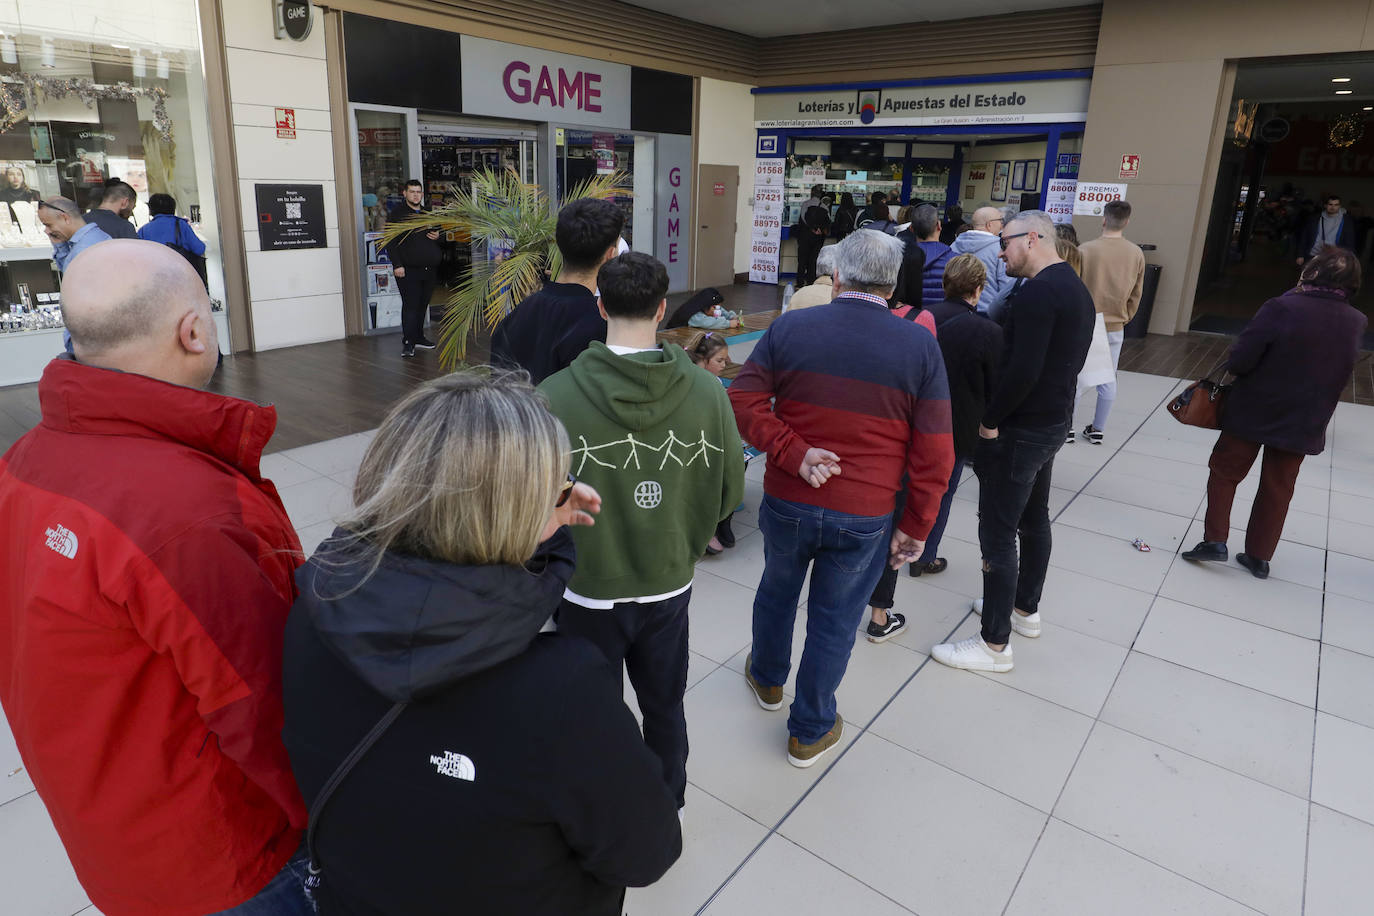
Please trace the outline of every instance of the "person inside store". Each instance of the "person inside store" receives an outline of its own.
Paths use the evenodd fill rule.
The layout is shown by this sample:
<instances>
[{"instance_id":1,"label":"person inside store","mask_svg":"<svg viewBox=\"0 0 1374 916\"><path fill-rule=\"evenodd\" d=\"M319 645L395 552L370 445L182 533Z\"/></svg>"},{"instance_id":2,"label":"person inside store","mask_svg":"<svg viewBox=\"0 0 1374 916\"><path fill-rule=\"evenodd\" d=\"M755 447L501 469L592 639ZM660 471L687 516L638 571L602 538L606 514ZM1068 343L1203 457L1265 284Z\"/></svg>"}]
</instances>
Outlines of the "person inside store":
<instances>
[{"instance_id":1,"label":"person inside store","mask_svg":"<svg viewBox=\"0 0 1374 916\"><path fill-rule=\"evenodd\" d=\"M796 278L798 286L804 287L815 283L817 276L817 258L830 232L832 222L829 207L825 202L828 198L822 198L815 203L804 207L799 222L795 228L798 264ZM813 195L822 190L818 184L813 190Z\"/></svg>"},{"instance_id":2,"label":"person inside store","mask_svg":"<svg viewBox=\"0 0 1374 916\"><path fill-rule=\"evenodd\" d=\"M147 241L112 240L83 251L66 269L61 306L76 352L50 361L37 388L42 420L0 459L0 501L7 575L0 577L0 700L18 749L84 890L105 916L214 913L289 916L313 914L303 889L306 862L298 854L306 815L281 738L281 648L301 547L276 490L258 465L277 421L274 409L205 391L217 365L218 339L208 296L194 270L175 251Z\"/></svg>"},{"instance_id":3,"label":"person inside store","mask_svg":"<svg viewBox=\"0 0 1374 916\"><path fill-rule=\"evenodd\" d=\"M1362 284L1362 269L1357 255L1335 244L1318 252L1302 268L1296 288L1265 303L1237 337L1228 354L1225 368L1236 377L1220 406L1221 431L1210 458L1203 541L1181 555L1191 561L1227 561L1231 511L1236 490L1264 449L1259 482L1245 534L1245 549L1235 559L1258 579L1268 578L1271 560L1278 546L1301 464L1306 456L1321 454L1325 448L1325 432L1353 370L1367 324L1366 316L1350 304Z\"/></svg>"},{"instance_id":4,"label":"person inside store","mask_svg":"<svg viewBox=\"0 0 1374 916\"><path fill-rule=\"evenodd\" d=\"M840 196L840 201L833 216L831 234L832 238L840 240L855 230L858 212L852 193L843 191Z\"/></svg>"},{"instance_id":5,"label":"person inside store","mask_svg":"<svg viewBox=\"0 0 1374 916\"><path fill-rule=\"evenodd\" d=\"M881 191L875 191L870 196L869 204L856 215L854 228L871 228L867 225L876 217L872 209L880 205L886 206L888 201L886 193Z\"/></svg>"},{"instance_id":6,"label":"person inside store","mask_svg":"<svg viewBox=\"0 0 1374 916\"><path fill-rule=\"evenodd\" d=\"M10 166L5 169L5 180L3 185L0 189L0 201L6 204L9 209L11 219L18 223L19 217L10 205L17 202L37 203L41 198L39 193L28 185L24 169L19 166Z\"/></svg>"},{"instance_id":7,"label":"person inside store","mask_svg":"<svg viewBox=\"0 0 1374 916\"><path fill-rule=\"evenodd\" d=\"M137 193L129 184L113 178L107 183L99 205L85 213L85 221L99 226L110 238L129 239L138 239L138 233L130 219L137 202Z\"/></svg>"},{"instance_id":8,"label":"person inside store","mask_svg":"<svg viewBox=\"0 0 1374 916\"><path fill-rule=\"evenodd\" d=\"M535 384L566 367L594 341L606 342L607 322L599 313L596 294L598 273L602 265L616 256L624 223L624 213L613 201L584 198L567 203L558 213L554 237L564 262L559 276L519 303L493 330L489 359L493 368L526 370Z\"/></svg>"},{"instance_id":9,"label":"person inside store","mask_svg":"<svg viewBox=\"0 0 1374 916\"><path fill-rule=\"evenodd\" d=\"M962 208L958 204L949 206L946 210L939 238L941 242L947 245L952 245L956 237L967 229Z\"/></svg>"},{"instance_id":10,"label":"person inside store","mask_svg":"<svg viewBox=\"0 0 1374 916\"><path fill-rule=\"evenodd\" d=\"M166 245L184 247L194 255L204 256L206 249L205 244L197 235L188 221L176 214L176 201L171 195L159 193L151 195L147 203L151 220L138 230L138 238Z\"/></svg>"},{"instance_id":11,"label":"person inside store","mask_svg":"<svg viewBox=\"0 0 1374 916\"><path fill-rule=\"evenodd\" d=\"M53 258L60 274L64 274L73 260L84 251L101 242L111 241L111 237L95 223L88 222L82 217L79 206L69 198L55 197L38 202L38 217L53 246ZM64 348L69 355L74 352L70 331L64 327Z\"/></svg>"},{"instance_id":12,"label":"person inside store","mask_svg":"<svg viewBox=\"0 0 1374 916\"><path fill-rule=\"evenodd\" d=\"M300 571L300 595L285 627L283 738L314 822L309 852L321 879L316 895L322 913L424 914L454 912L620 916L625 888L657 881L680 856L682 841L677 806L601 651L588 641L545 629L575 571L571 526L591 526L602 502L595 489L572 478L568 435L523 374L458 372L422 384L391 409L363 458L352 493L357 507Z\"/></svg>"},{"instance_id":13,"label":"person inside store","mask_svg":"<svg viewBox=\"0 0 1374 916\"><path fill-rule=\"evenodd\" d=\"M402 300L402 358L414 358L416 349L434 349L437 345L424 334L425 319L437 281L436 271L443 257L438 231L417 229L401 235L387 245L386 249ZM401 221L429 212L430 208L424 199L424 186L418 179L410 179L405 185L403 202L390 209L387 223Z\"/></svg>"},{"instance_id":14,"label":"person inside store","mask_svg":"<svg viewBox=\"0 0 1374 916\"><path fill-rule=\"evenodd\" d=\"M1340 195L1328 195L1324 198L1322 209L1307 221L1299 236L1298 256L1295 262L1300 266L1328 247L1338 247L1352 251L1356 251L1354 222L1342 207Z\"/></svg>"}]
</instances>

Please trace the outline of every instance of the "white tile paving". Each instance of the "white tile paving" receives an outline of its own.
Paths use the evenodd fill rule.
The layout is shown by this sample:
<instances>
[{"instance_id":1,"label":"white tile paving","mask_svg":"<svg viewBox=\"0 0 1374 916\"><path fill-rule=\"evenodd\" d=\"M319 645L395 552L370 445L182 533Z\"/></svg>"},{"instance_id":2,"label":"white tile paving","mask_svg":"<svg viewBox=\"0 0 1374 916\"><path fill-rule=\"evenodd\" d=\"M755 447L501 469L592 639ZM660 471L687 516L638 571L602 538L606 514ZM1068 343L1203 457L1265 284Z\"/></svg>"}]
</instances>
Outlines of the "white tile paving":
<instances>
[{"instance_id":1,"label":"white tile paving","mask_svg":"<svg viewBox=\"0 0 1374 916\"><path fill-rule=\"evenodd\" d=\"M744 508L734 517L739 546L700 564L694 593L687 711L692 740L684 856L658 885L629 891L624 913L643 916L809 913L948 914L1348 914L1370 909L1363 882L1374 847L1374 699L1374 408L1340 405L1324 455L1306 459L1270 580L1258 582L1236 565L1193 566L1175 555L1199 536L1212 434L1180 426L1156 409L1178 382L1124 372L1105 446L1076 443L1061 450L1055 466L1055 549L1041 607L1046 624L1040 641L1015 638L1016 670L1006 675L968 675L929 662L930 645L977 629L968 602L981 594L974 477L962 483L942 549L951 567L939 576L899 577L895 609L908 616L908 631L884 646L859 636L839 696L846 737L825 762L803 772L785 764L786 713L759 710L739 674L751 640L751 610L765 546L756 526L763 462L750 466ZM78 884L5 726L0 731L0 913L98 916ZM262 467L277 484L308 553L349 508L351 479L372 435L364 433L270 455ZM1240 551L1259 464L1233 506L1231 551ZM800 657L806 610L803 589L793 661ZM1091 396L1079 407L1079 429L1091 414ZM1155 550L1135 552L1131 538L1144 537Z\"/></svg>"}]
</instances>

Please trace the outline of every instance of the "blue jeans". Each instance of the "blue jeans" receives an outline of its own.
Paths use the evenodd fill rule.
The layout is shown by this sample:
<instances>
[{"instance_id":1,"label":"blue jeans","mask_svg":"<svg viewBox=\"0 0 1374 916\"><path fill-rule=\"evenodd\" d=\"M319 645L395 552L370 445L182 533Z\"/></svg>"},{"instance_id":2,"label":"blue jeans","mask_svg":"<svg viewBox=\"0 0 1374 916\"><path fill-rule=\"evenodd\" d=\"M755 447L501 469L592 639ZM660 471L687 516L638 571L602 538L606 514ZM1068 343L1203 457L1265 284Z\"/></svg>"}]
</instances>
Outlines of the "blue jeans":
<instances>
[{"instance_id":1,"label":"blue jeans","mask_svg":"<svg viewBox=\"0 0 1374 916\"><path fill-rule=\"evenodd\" d=\"M981 636L989 644L1006 644L1009 639L1013 606L1031 614L1037 612L1052 548L1051 524L1048 509L1054 456L1064 443L1068 424L1039 428L1001 428L998 439L980 439L974 459L974 469L979 481L979 538L983 561L984 601Z\"/></svg>"},{"instance_id":2,"label":"blue jeans","mask_svg":"<svg viewBox=\"0 0 1374 916\"><path fill-rule=\"evenodd\" d=\"M763 686L782 686L790 671L792 634L800 593L809 566L811 570L806 639L788 722L789 734L804 743L815 743L836 724L835 692L844 675L865 604L886 563L889 551L889 514L868 517L850 515L765 495L758 514L765 545L765 566L753 607L752 675Z\"/></svg>"},{"instance_id":3,"label":"blue jeans","mask_svg":"<svg viewBox=\"0 0 1374 916\"><path fill-rule=\"evenodd\" d=\"M216 916L315 916L316 909L305 893L304 887L309 861L308 853L303 842L301 847L279 872L258 894L236 907L222 911Z\"/></svg>"},{"instance_id":4,"label":"blue jeans","mask_svg":"<svg viewBox=\"0 0 1374 916\"><path fill-rule=\"evenodd\" d=\"M948 520L952 505L965 465L965 460L963 456L956 455L950 479L940 505L937 519L927 540L923 553L919 559L919 563L931 563L937 558L939 548Z\"/></svg>"}]
</instances>

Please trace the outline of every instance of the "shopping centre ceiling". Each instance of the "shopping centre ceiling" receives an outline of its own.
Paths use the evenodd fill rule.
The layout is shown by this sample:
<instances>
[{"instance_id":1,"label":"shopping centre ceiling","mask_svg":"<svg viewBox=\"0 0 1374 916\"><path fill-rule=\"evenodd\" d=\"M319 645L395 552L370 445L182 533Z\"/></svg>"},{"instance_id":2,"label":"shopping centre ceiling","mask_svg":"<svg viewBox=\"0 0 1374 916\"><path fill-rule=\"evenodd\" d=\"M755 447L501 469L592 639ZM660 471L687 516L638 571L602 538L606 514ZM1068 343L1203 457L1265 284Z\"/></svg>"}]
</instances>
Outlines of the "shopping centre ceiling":
<instances>
[{"instance_id":1,"label":"shopping centre ceiling","mask_svg":"<svg viewBox=\"0 0 1374 916\"><path fill-rule=\"evenodd\" d=\"M709 25L758 37L810 34L918 22L992 16L1007 13L1086 6L1085 0L1035 0L1031 4L992 0L847 0L840 2L829 0L755 0L745 3L734 0L698 0L685 4L678 0L627 0L634 5ZM913 56L920 50L912 48Z\"/></svg>"}]
</instances>

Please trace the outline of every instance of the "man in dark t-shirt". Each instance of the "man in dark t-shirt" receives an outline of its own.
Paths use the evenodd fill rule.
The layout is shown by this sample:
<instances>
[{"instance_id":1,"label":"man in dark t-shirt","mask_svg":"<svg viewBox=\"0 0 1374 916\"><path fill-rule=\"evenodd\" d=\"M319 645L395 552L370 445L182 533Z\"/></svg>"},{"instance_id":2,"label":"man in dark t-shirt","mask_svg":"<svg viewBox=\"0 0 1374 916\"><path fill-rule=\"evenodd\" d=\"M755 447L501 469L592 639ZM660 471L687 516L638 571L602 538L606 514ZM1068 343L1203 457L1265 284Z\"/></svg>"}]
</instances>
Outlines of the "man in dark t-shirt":
<instances>
[{"instance_id":1,"label":"man in dark t-shirt","mask_svg":"<svg viewBox=\"0 0 1374 916\"><path fill-rule=\"evenodd\" d=\"M567 367L593 340L605 342L607 326L597 307L597 275L601 266L616 255L624 219L622 211L611 201L581 198L564 206L558 216L555 237L564 264L557 278L519 303L497 326L492 334L490 363L493 368L525 369L536 386L549 376Z\"/></svg>"},{"instance_id":2,"label":"man in dark t-shirt","mask_svg":"<svg viewBox=\"0 0 1374 916\"><path fill-rule=\"evenodd\" d=\"M979 539L984 562L984 597L974 602L973 611L982 615L981 635L933 647L931 657L951 667L996 672L1012 670L1011 631L1029 639L1040 636L1039 600L1049 564L1051 543L1048 501L1054 456L1065 440L1077 378L1086 358L1096 317L1092 297L1071 267L1056 255L1054 223L1044 211L1022 211L1000 233L1001 256L1009 275L1024 279L1005 325L999 381L984 412L973 467L979 480Z\"/></svg>"}]
</instances>

